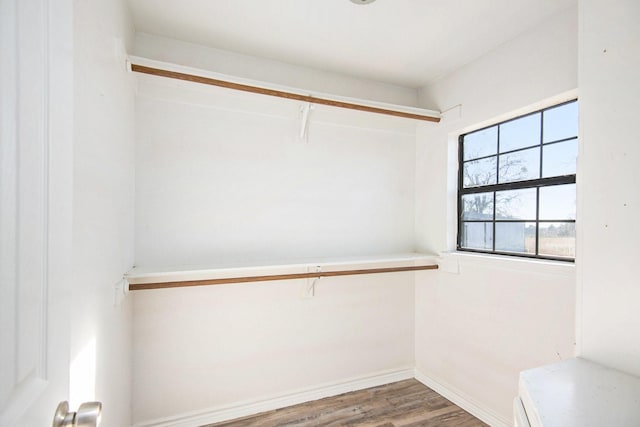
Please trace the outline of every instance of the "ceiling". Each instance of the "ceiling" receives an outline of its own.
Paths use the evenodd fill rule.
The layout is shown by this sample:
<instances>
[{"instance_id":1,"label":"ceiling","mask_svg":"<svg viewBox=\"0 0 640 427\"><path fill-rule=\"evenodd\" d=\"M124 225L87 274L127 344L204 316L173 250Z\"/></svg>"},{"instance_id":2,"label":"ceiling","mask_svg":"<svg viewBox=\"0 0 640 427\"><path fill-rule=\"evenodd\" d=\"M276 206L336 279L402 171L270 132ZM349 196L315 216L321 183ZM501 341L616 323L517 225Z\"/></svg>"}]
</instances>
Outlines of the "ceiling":
<instances>
[{"instance_id":1,"label":"ceiling","mask_svg":"<svg viewBox=\"0 0 640 427\"><path fill-rule=\"evenodd\" d=\"M367 5L357 5L347 0L129 0L136 31L168 37L230 51L413 88L420 87L445 75L537 25L552 16L575 5L577 0L379 0Z\"/></svg>"}]
</instances>

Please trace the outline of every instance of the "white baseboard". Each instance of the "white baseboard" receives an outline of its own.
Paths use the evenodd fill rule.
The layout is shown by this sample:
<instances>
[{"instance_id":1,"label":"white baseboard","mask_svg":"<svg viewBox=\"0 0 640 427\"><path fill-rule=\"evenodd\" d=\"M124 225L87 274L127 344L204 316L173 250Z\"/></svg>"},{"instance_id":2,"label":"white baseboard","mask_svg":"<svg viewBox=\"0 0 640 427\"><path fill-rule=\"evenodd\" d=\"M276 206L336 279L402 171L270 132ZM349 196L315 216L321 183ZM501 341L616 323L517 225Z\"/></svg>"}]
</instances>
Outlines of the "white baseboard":
<instances>
[{"instance_id":1,"label":"white baseboard","mask_svg":"<svg viewBox=\"0 0 640 427\"><path fill-rule=\"evenodd\" d=\"M340 394L378 386L408 379L414 378L414 368L387 371L365 376L327 384L286 394L242 402L237 404L214 407L200 411L187 413L164 418L136 423L133 427L195 427L238 418L302 403Z\"/></svg>"},{"instance_id":2,"label":"white baseboard","mask_svg":"<svg viewBox=\"0 0 640 427\"><path fill-rule=\"evenodd\" d=\"M436 380L415 369L415 378L423 384L430 388L474 416L492 427L512 427L513 423L508 419L484 407L468 396L460 391L448 385L441 381Z\"/></svg>"}]
</instances>

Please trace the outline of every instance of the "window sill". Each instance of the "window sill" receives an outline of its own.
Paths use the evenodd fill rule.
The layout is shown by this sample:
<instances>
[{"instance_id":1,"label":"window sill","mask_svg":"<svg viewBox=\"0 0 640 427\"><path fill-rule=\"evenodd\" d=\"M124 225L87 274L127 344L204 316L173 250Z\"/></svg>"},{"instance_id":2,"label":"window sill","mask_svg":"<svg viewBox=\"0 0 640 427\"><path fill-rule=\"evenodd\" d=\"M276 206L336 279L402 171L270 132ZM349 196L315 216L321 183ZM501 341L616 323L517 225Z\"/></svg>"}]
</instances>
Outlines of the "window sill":
<instances>
[{"instance_id":1,"label":"window sill","mask_svg":"<svg viewBox=\"0 0 640 427\"><path fill-rule=\"evenodd\" d=\"M562 276L575 276L575 263L561 261L527 258L514 257L503 255L456 251L449 252L442 252L438 262L441 272L458 274L462 265L479 266L507 270L541 274L550 274Z\"/></svg>"}]
</instances>

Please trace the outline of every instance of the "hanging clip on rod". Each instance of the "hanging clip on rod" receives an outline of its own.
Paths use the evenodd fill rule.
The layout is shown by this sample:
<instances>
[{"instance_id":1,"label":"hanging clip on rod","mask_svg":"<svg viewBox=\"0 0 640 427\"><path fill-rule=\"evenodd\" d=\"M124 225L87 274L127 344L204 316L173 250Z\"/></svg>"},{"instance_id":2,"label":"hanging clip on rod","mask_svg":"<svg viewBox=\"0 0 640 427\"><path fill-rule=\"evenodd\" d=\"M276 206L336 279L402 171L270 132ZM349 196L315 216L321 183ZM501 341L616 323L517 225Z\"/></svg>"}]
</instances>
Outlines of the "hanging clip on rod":
<instances>
[{"instance_id":1,"label":"hanging clip on rod","mask_svg":"<svg viewBox=\"0 0 640 427\"><path fill-rule=\"evenodd\" d=\"M310 112L312 108L312 103L307 103L300 109L301 117L301 122L299 138L302 141L308 142L308 124Z\"/></svg>"},{"instance_id":2,"label":"hanging clip on rod","mask_svg":"<svg viewBox=\"0 0 640 427\"><path fill-rule=\"evenodd\" d=\"M320 266L316 266L314 267L308 267L308 272L313 274L313 272L317 273L317 277L313 278L311 277L307 278L306 282L305 291L302 298L310 298L315 297L316 285L322 277L321 273L323 268Z\"/></svg>"}]
</instances>

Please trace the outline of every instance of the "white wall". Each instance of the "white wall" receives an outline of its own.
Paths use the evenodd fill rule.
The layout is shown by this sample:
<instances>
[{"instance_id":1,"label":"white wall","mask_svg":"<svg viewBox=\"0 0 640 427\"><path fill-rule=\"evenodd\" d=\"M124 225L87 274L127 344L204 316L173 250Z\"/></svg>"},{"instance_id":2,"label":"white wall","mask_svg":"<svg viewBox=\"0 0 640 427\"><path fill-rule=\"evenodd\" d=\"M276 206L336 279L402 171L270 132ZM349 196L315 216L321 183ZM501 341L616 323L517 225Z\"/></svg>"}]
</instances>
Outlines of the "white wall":
<instances>
[{"instance_id":1,"label":"white wall","mask_svg":"<svg viewBox=\"0 0 640 427\"><path fill-rule=\"evenodd\" d=\"M298 66L267 59L254 57L153 35L136 33L134 54L143 57L213 71L224 74L318 92L411 106L417 105L417 93L416 89L368 80L359 79L345 75Z\"/></svg>"},{"instance_id":2,"label":"white wall","mask_svg":"<svg viewBox=\"0 0 640 427\"><path fill-rule=\"evenodd\" d=\"M132 30L125 1L74 1L74 157L73 250L74 256L71 325L71 368L70 389L72 410L81 401L98 400L103 402L103 426L118 427L131 425L131 301L115 308L113 286L132 265L134 236L134 88L132 78L125 68L125 43L132 44Z\"/></svg>"},{"instance_id":3,"label":"white wall","mask_svg":"<svg viewBox=\"0 0 640 427\"><path fill-rule=\"evenodd\" d=\"M580 355L636 375L640 375L640 287L633 267L637 261L640 232L637 222L640 215L640 170L638 166L640 151L635 125L639 114L640 87L637 77L640 66L640 29L638 25L640 14L640 3L634 0L583 0L580 4L580 37L579 66L581 149L578 176L579 212L583 212L578 225L578 290L578 340Z\"/></svg>"},{"instance_id":4,"label":"white wall","mask_svg":"<svg viewBox=\"0 0 640 427\"><path fill-rule=\"evenodd\" d=\"M298 141L300 103L141 75L137 103L136 224L136 264L140 266L198 264L243 259L271 260L284 258L342 256L410 252L413 246L415 124L407 120L373 116L369 114L316 107L311 114L308 143Z\"/></svg>"},{"instance_id":5,"label":"white wall","mask_svg":"<svg viewBox=\"0 0 640 427\"><path fill-rule=\"evenodd\" d=\"M472 406L480 407L487 419L510 424L512 398L517 395L518 371L569 357L574 353L575 274L573 265L534 261L506 260L495 257L445 254L445 268L433 275L420 275L416 283L416 365L419 372ZM464 131L524 112L523 108L541 107L555 100L570 99L577 84L577 10L572 9L552 19L535 30L516 38L423 90L421 94L421 103L444 111L462 103L462 117L457 119L450 115L436 128L419 127L417 136L416 223L417 248L422 251L441 253L455 249L456 205L457 136Z\"/></svg>"},{"instance_id":6,"label":"white wall","mask_svg":"<svg viewBox=\"0 0 640 427\"><path fill-rule=\"evenodd\" d=\"M142 75L138 76L136 178L136 265L141 266L220 263L239 261L368 255L412 251L414 244L415 123L407 120L316 106L311 115L308 142L298 141L300 103ZM139 423L163 417L179 417L194 411L212 411L252 401L413 367L414 274L405 274L322 279L316 297L302 300L299 293L306 281L293 281L140 292L134 294L134 421Z\"/></svg>"},{"instance_id":7,"label":"white wall","mask_svg":"<svg viewBox=\"0 0 640 427\"><path fill-rule=\"evenodd\" d=\"M134 295L134 420L138 423L164 417L179 418L195 411L209 411L213 421L227 410L254 401L260 402L277 397L293 395L293 399L284 399L284 405L297 403L295 393L405 369L412 375L413 359L414 288L413 273L320 279L314 298L302 299L300 295L307 280L272 282L139 292ZM247 414L231 412L235 417Z\"/></svg>"}]
</instances>

